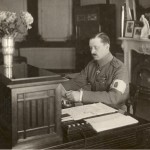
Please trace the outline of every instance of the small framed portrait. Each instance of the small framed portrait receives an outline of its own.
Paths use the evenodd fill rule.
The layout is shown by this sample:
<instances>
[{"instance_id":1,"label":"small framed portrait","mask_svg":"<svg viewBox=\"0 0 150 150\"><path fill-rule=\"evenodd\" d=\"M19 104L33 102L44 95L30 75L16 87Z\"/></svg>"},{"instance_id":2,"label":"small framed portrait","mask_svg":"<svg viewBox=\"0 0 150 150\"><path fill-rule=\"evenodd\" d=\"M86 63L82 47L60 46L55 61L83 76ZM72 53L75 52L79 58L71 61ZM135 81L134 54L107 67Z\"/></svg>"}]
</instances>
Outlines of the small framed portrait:
<instances>
[{"instance_id":1,"label":"small framed portrait","mask_svg":"<svg viewBox=\"0 0 150 150\"><path fill-rule=\"evenodd\" d=\"M125 33L125 37L131 37L129 38L133 37L134 28L134 24L135 22L131 20L127 20L126 23Z\"/></svg>"},{"instance_id":2,"label":"small framed portrait","mask_svg":"<svg viewBox=\"0 0 150 150\"><path fill-rule=\"evenodd\" d=\"M135 27L134 29L133 38L140 38L141 35L141 31L142 27Z\"/></svg>"}]
</instances>

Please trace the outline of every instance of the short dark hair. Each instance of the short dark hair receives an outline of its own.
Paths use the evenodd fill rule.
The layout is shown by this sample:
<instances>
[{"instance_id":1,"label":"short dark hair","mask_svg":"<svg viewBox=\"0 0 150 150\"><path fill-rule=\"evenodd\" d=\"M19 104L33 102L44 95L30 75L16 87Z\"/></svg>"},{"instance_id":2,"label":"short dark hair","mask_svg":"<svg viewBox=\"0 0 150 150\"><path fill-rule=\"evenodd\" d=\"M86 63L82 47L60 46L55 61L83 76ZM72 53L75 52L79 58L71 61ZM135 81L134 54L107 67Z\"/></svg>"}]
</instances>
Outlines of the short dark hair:
<instances>
[{"instance_id":1,"label":"short dark hair","mask_svg":"<svg viewBox=\"0 0 150 150\"><path fill-rule=\"evenodd\" d=\"M101 32L97 34L96 34L89 39L97 38L97 37L101 39L103 43L108 43L110 46L110 39L106 33L102 32Z\"/></svg>"}]
</instances>

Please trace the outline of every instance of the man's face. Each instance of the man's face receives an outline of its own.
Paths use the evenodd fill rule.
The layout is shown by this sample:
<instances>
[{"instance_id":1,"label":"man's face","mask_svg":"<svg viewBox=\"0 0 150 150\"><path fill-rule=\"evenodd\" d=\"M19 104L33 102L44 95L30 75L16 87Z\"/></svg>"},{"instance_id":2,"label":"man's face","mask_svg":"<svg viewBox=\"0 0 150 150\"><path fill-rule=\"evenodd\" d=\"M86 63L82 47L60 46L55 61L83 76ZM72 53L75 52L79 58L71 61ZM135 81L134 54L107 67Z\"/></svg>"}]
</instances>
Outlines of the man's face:
<instances>
[{"instance_id":1,"label":"man's face","mask_svg":"<svg viewBox=\"0 0 150 150\"><path fill-rule=\"evenodd\" d=\"M99 60L103 58L104 56L108 54L109 50L109 44L105 43L102 42L100 38L97 37L92 39L89 41L90 50L94 60Z\"/></svg>"}]
</instances>

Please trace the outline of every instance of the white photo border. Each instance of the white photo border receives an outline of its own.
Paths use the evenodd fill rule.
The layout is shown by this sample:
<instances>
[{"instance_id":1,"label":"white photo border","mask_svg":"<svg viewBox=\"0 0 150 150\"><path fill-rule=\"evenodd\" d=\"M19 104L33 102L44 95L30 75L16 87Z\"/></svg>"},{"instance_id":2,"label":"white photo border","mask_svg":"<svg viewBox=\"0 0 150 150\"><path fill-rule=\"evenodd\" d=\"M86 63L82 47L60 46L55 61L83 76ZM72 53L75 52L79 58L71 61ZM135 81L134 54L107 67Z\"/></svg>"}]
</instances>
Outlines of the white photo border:
<instances>
[{"instance_id":1,"label":"white photo border","mask_svg":"<svg viewBox=\"0 0 150 150\"><path fill-rule=\"evenodd\" d=\"M132 38L133 36L134 28L135 22L132 20L127 20L126 23L125 33L125 37L127 37Z\"/></svg>"}]
</instances>

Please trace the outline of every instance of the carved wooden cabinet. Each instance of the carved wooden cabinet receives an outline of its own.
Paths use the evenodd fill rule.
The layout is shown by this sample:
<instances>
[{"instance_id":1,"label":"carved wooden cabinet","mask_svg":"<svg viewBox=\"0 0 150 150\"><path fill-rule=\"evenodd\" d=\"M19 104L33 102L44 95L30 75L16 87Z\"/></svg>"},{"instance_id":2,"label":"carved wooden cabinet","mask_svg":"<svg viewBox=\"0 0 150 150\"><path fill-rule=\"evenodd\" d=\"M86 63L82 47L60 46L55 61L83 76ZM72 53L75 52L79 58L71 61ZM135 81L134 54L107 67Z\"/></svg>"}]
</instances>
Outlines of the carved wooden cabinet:
<instances>
[{"instance_id":1,"label":"carved wooden cabinet","mask_svg":"<svg viewBox=\"0 0 150 150\"><path fill-rule=\"evenodd\" d=\"M0 127L7 140L8 146L7 148L15 148L19 149L24 148L44 148L51 145L58 143L62 140L61 131L61 87L60 83L66 80L60 76L50 72L27 65L20 67L19 71L26 69L26 71L22 71L19 76L17 73L17 69L14 73L13 79L8 79L3 74L3 70L4 69L0 68L1 73L0 74ZM15 75L17 77L15 80Z\"/></svg>"}]
</instances>

